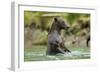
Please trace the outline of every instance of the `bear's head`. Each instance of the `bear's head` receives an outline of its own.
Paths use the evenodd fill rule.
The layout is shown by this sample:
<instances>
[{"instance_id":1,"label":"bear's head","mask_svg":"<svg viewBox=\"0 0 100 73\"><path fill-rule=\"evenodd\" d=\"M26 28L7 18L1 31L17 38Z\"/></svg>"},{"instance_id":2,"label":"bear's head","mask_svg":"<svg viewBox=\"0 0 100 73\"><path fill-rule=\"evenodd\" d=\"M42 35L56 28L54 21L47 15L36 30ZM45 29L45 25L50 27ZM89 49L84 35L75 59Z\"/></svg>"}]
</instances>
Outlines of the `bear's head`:
<instances>
[{"instance_id":1,"label":"bear's head","mask_svg":"<svg viewBox=\"0 0 100 73\"><path fill-rule=\"evenodd\" d=\"M60 31L62 29L68 29L70 26L66 23L65 22L62 18L54 18L54 21L58 29L59 27Z\"/></svg>"}]
</instances>

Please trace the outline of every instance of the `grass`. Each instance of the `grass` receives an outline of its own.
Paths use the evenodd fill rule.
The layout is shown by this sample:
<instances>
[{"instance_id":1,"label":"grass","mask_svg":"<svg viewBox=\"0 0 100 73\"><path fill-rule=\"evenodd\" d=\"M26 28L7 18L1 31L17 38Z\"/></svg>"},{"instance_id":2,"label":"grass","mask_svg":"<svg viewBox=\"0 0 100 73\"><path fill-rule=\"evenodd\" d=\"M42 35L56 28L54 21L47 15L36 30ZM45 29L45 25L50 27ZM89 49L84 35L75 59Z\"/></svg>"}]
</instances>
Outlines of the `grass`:
<instances>
[{"instance_id":1,"label":"grass","mask_svg":"<svg viewBox=\"0 0 100 73\"><path fill-rule=\"evenodd\" d=\"M72 51L71 54L61 55L63 54L58 54L54 56L50 56L46 55L46 51L47 47L46 46L42 46L38 45L40 46L34 46L33 48L29 49L24 49L24 60L25 62L32 61L44 61L57 60L67 60L80 59L89 59L90 57L90 49L87 47L82 48L80 47L71 47L70 51L71 50Z\"/></svg>"}]
</instances>

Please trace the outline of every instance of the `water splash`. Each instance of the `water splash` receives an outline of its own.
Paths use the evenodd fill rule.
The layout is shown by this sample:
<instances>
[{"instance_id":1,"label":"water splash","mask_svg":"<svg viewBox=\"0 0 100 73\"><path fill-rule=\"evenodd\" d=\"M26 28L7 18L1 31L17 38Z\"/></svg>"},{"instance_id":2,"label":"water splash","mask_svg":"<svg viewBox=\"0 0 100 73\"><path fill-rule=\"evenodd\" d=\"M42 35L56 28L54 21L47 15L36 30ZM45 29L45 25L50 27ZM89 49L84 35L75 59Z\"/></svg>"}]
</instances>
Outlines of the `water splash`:
<instances>
[{"instance_id":1,"label":"water splash","mask_svg":"<svg viewBox=\"0 0 100 73\"><path fill-rule=\"evenodd\" d=\"M77 57L84 57L82 56L86 57L84 56L90 56L90 53L89 52L79 51L72 51L71 53L67 53L63 54L65 58L66 57L74 58Z\"/></svg>"}]
</instances>

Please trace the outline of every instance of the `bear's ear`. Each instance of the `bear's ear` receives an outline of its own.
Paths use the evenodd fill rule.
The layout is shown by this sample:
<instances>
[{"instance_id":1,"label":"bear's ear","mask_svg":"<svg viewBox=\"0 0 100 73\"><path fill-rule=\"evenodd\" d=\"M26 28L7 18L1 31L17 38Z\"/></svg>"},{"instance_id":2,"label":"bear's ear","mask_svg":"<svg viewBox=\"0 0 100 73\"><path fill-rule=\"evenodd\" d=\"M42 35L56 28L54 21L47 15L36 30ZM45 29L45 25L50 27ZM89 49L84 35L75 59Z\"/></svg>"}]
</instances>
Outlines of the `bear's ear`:
<instances>
[{"instance_id":1,"label":"bear's ear","mask_svg":"<svg viewBox=\"0 0 100 73\"><path fill-rule=\"evenodd\" d=\"M55 18L53 19L56 21L59 19Z\"/></svg>"}]
</instances>

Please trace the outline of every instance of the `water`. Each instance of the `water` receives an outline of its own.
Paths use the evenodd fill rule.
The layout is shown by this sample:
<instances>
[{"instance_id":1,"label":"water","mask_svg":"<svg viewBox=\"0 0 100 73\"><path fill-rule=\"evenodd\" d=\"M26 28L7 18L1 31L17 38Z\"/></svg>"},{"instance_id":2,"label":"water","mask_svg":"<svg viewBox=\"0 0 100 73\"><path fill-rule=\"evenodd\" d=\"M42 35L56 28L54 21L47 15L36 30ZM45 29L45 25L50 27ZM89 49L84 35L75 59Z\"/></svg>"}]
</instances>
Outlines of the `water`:
<instances>
[{"instance_id":1,"label":"water","mask_svg":"<svg viewBox=\"0 0 100 73\"><path fill-rule=\"evenodd\" d=\"M78 59L89 59L90 57L90 49L88 48L71 48L71 53L62 54L60 53L56 55L52 56L48 55L46 55L46 46L36 46L32 49L25 49L24 52L24 61L43 61L56 60L65 60Z\"/></svg>"}]
</instances>

